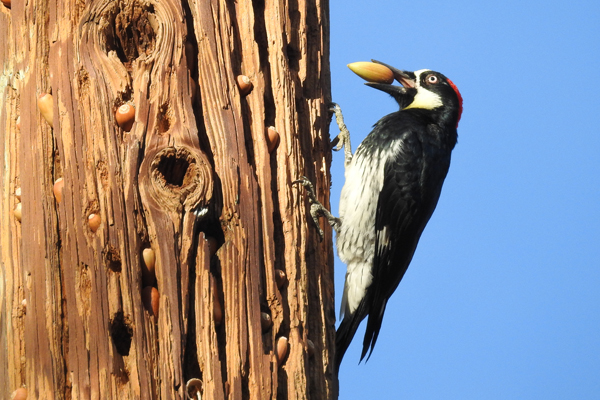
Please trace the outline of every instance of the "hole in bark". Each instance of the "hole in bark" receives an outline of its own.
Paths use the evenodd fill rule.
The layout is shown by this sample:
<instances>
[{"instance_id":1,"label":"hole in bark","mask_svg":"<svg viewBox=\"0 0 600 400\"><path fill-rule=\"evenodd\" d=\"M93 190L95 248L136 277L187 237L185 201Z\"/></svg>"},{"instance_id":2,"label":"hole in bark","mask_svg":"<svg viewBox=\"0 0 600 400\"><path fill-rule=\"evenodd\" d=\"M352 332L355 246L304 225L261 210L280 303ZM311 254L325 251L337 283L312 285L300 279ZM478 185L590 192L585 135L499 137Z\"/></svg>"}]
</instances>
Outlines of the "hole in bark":
<instances>
[{"instance_id":1,"label":"hole in bark","mask_svg":"<svg viewBox=\"0 0 600 400\"><path fill-rule=\"evenodd\" d=\"M108 163L103 159L102 159L97 162L96 166L96 170L99 175L101 182L103 187L107 190L110 188L111 182L109 168Z\"/></svg>"},{"instance_id":2,"label":"hole in bark","mask_svg":"<svg viewBox=\"0 0 600 400\"><path fill-rule=\"evenodd\" d=\"M91 214L94 213L98 214L100 209L98 200L94 199L89 202L85 209L84 213L84 217L87 221L87 217Z\"/></svg>"},{"instance_id":3,"label":"hole in bark","mask_svg":"<svg viewBox=\"0 0 600 400\"><path fill-rule=\"evenodd\" d=\"M130 322L124 315L122 311L118 311L114 316L110 323L110 332L113 343L118 353L123 356L128 356L131 345L133 330L131 327Z\"/></svg>"},{"instance_id":4,"label":"hole in bark","mask_svg":"<svg viewBox=\"0 0 600 400\"><path fill-rule=\"evenodd\" d=\"M159 113L157 117L157 120L158 132L162 134L168 131L171 125L169 109L167 104L163 104L160 108Z\"/></svg>"},{"instance_id":5,"label":"hole in bark","mask_svg":"<svg viewBox=\"0 0 600 400\"><path fill-rule=\"evenodd\" d=\"M130 63L141 55L148 56L154 51L156 36L153 26L157 24L153 5L144 5L138 2L126 3L116 16L115 21L115 32L119 42L116 47L117 54L125 64Z\"/></svg>"},{"instance_id":6,"label":"hole in bark","mask_svg":"<svg viewBox=\"0 0 600 400\"><path fill-rule=\"evenodd\" d=\"M121 272L121 258L117 249L113 246L109 244L106 247L104 252L106 261L109 269L115 272Z\"/></svg>"},{"instance_id":7,"label":"hole in bark","mask_svg":"<svg viewBox=\"0 0 600 400\"><path fill-rule=\"evenodd\" d=\"M203 233L205 240L209 241L209 247L211 258L223 244L225 240L224 238L224 234L219 221L211 218L205 218L198 222L198 231Z\"/></svg>"},{"instance_id":8,"label":"hole in bark","mask_svg":"<svg viewBox=\"0 0 600 400\"><path fill-rule=\"evenodd\" d=\"M177 154L165 154L160 160L157 169L161 176L167 186L178 187L187 186L186 177L188 177L188 170L190 170L190 160L185 157L181 157Z\"/></svg>"},{"instance_id":9,"label":"hole in bark","mask_svg":"<svg viewBox=\"0 0 600 400\"><path fill-rule=\"evenodd\" d=\"M82 67L80 67L77 71L76 75L78 88L79 88L80 93L82 96L89 93L89 89L90 85L89 76L88 72Z\"/></svg>"},{"instance_id":10,"label":"hole in bark","mask_svg":"<svg viewBox=\"0 0 600 400\"><path fill-rule=\"evenodd\" d=\"M182 206L191 211L199 212L198 216L204 216L209 210L207 206L212 196L213 183L212 178L212 170L205 156L197 150L186 146L166 147L156 153L151 163L150 169L153 192L151 194L159 203L161 207L180 212Z\"/></svg>"},{"instance_id":11,"label":"hole in bark","mask_svg":"<svg viewBox=\"0 0 600 400\"><path fill-rule=\"evenodd\" d=\"M286 47L286 51L289 64L290 68L295 71L299 70L299 61L301 58L301 54L292 44L288 44Z\"/></svg>"}]
</instances>

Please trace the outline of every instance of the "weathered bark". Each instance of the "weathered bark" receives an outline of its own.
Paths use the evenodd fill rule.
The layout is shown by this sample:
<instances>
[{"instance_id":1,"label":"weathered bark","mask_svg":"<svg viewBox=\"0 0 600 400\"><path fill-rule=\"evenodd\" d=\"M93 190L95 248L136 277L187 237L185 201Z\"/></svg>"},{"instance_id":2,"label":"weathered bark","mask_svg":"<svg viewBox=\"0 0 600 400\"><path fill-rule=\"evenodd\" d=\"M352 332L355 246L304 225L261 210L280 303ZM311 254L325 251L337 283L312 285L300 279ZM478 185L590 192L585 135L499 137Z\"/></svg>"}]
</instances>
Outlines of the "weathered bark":
<instances>
[{"instance_id":1,"label":"weathered bark","mask_svg":"<svg viewBox=\"0 0 600 400\"><path fill-rule=\"evenodd\" d=\"M0 288L0 395L4 398L17 388L25 385L31 398L184 399L187 380L200 377L204 399L335 398L332 356L334 333L332 242L329 227L323 244L306 218L307 208L303 192L290 183L303 174L315 182L320 200L328 204L329 146L328 6L326 0L221 1L209 0L113 1L34 0L16 2L0 11L0 58L3 68L0 84L0 152L5 162L1 185ZM115 124L116 109L125 102L136 106L135 122L129 132ZM52 91L53 129L42 118L36 106L37 94ZM158 316L144 307L142 292L152 285L159 293ZM276 360L276 342L282 336L289 338L289 352L283 360ZM155 272L145 269L141 251L151 247L156 257ZM235 78L246 74L254 84L250 95L241 94ZM279 133L280 143L270 152L265 134L269 125ZM65 179L61 203L55 201L51 188L58 177ZM91 213L101 216L101 226L94 232L87 223ZM280 288L276 283L276 270L286 271L288 282ZM12 214L21 188L21 222ZM262 312L272 317L272 327L261 326ZM222 321L217 321L215 303L224 311ZM314 355L309 355L309 340L315 345Z\"/></svg>"}]
</instances>

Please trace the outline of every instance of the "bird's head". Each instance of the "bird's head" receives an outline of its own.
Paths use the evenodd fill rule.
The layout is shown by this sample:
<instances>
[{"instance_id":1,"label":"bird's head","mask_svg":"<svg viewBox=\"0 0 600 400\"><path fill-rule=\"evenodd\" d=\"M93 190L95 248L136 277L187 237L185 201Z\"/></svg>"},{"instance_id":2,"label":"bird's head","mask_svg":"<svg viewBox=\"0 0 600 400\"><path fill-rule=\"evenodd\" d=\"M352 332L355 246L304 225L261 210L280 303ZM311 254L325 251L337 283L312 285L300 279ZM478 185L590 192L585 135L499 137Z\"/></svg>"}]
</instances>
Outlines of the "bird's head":
<instances>
[{"instance_id":1,"label":"bird's head","mask_svg":"<svg viewBox=\"0 0 600 400\"><path fill-rule=\"evenodd\" d=\"M433 111L438 118L437 119L442 123L457 127L462 113L462 97L458 89L451 80L442 74L428 69L424 69L413 72L406 71L402 71L378 61L372 60L375 63L383 65L390 69L393 73L394 77L402 86L398 86L389 84L368 82L366 85L383 91L391 95L398 103L402 110L411 109L423 109Z\"/></svg>"}]
</instances>

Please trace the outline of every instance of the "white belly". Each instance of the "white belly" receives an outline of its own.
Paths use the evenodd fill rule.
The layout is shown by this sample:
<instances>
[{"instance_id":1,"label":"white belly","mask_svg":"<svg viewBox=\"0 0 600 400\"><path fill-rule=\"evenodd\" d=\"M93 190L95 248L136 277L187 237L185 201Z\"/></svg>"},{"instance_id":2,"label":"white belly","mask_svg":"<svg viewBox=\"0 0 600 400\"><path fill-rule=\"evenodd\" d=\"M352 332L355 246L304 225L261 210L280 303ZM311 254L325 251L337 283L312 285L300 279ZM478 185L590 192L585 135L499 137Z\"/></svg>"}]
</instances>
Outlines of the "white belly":
<instances>
[{"instance_id":1,"label":"white belly","mask_svg":"<svg viewBox=\"0 0 600 400\"><path fill-rule=\"evenodd\" d=\"M337 238L337 249L339 257L347 266L347 271L341 310L341 315L354 312L360 303L372 281L372 267L375 243L375 223L378 195L383 185L383 166L383 162L379 163L380 157L369 159L363 156L358 152L353 159L346 172L346 181L341 194L339 211L342 222L341 228Z\"/></svg>"}]
</instances>

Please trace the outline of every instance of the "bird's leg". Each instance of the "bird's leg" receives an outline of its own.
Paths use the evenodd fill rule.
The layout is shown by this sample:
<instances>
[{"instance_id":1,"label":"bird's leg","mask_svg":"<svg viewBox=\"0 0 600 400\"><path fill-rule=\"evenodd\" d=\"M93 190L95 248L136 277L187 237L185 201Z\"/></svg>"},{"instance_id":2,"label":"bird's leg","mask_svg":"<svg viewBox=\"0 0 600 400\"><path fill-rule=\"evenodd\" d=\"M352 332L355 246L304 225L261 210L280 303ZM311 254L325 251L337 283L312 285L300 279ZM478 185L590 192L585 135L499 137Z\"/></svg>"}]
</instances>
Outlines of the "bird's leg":
<instances>
[{"instance_id":1,"label":"bird's leg","mask_svg":"<svg viewBox=\"0 0 600 400\"><path fill-rule=\"evenodd\" d=\"M350 135L348 130L345 124L340 106L336 103L332 103L330 110L334 112L337 124L339 128L340 132L337 137L333 140L332 144L334 145L333 150L338 151L344 148L345 160L345 167L348 167L353 157L352 152L350 140Z\"/></svg>"},{"instance_id":2,"label":"bird's leg","mask_svg":"<svg viewBox=\"0 0 600 400\"><path fill-rule=\"evenodd\" d=\"M325 208L317 199L313 185L306 177L302 176L291 184L302 184L305 188L308 194L308 198L310 206L310 213L318 230L321 241L323 240L324 234L318 222L319 217L325 217L332 228L338 233L341 226L341 219L333 216L330 211ZM329 110L335 113L336 122L339 128L340 132L332 143L334 151L338 151L344 148L345 160L345 167L347 168L353 157L351 148L350 135L344 121L341 109L337 103L332 103Z\"/></svg>"},{"instance_id":3,"label":"bird's leg","mask_svg":"<svg viewBox=\"0 0 600 400\"><path fill-rule=\"evenodd\" d=\"M324 235L323 230L319 227L318 218L321 217L325 217L334 230L338 233L341 226L341 220L338 218L333 216L329 210L328 210L317 200L313 185L306 177L302 176L291 184L302 184L306 189L310 206L310 213L317 228L319 233L320 239L322 242Z\"/></svg>"}]
</instances>

